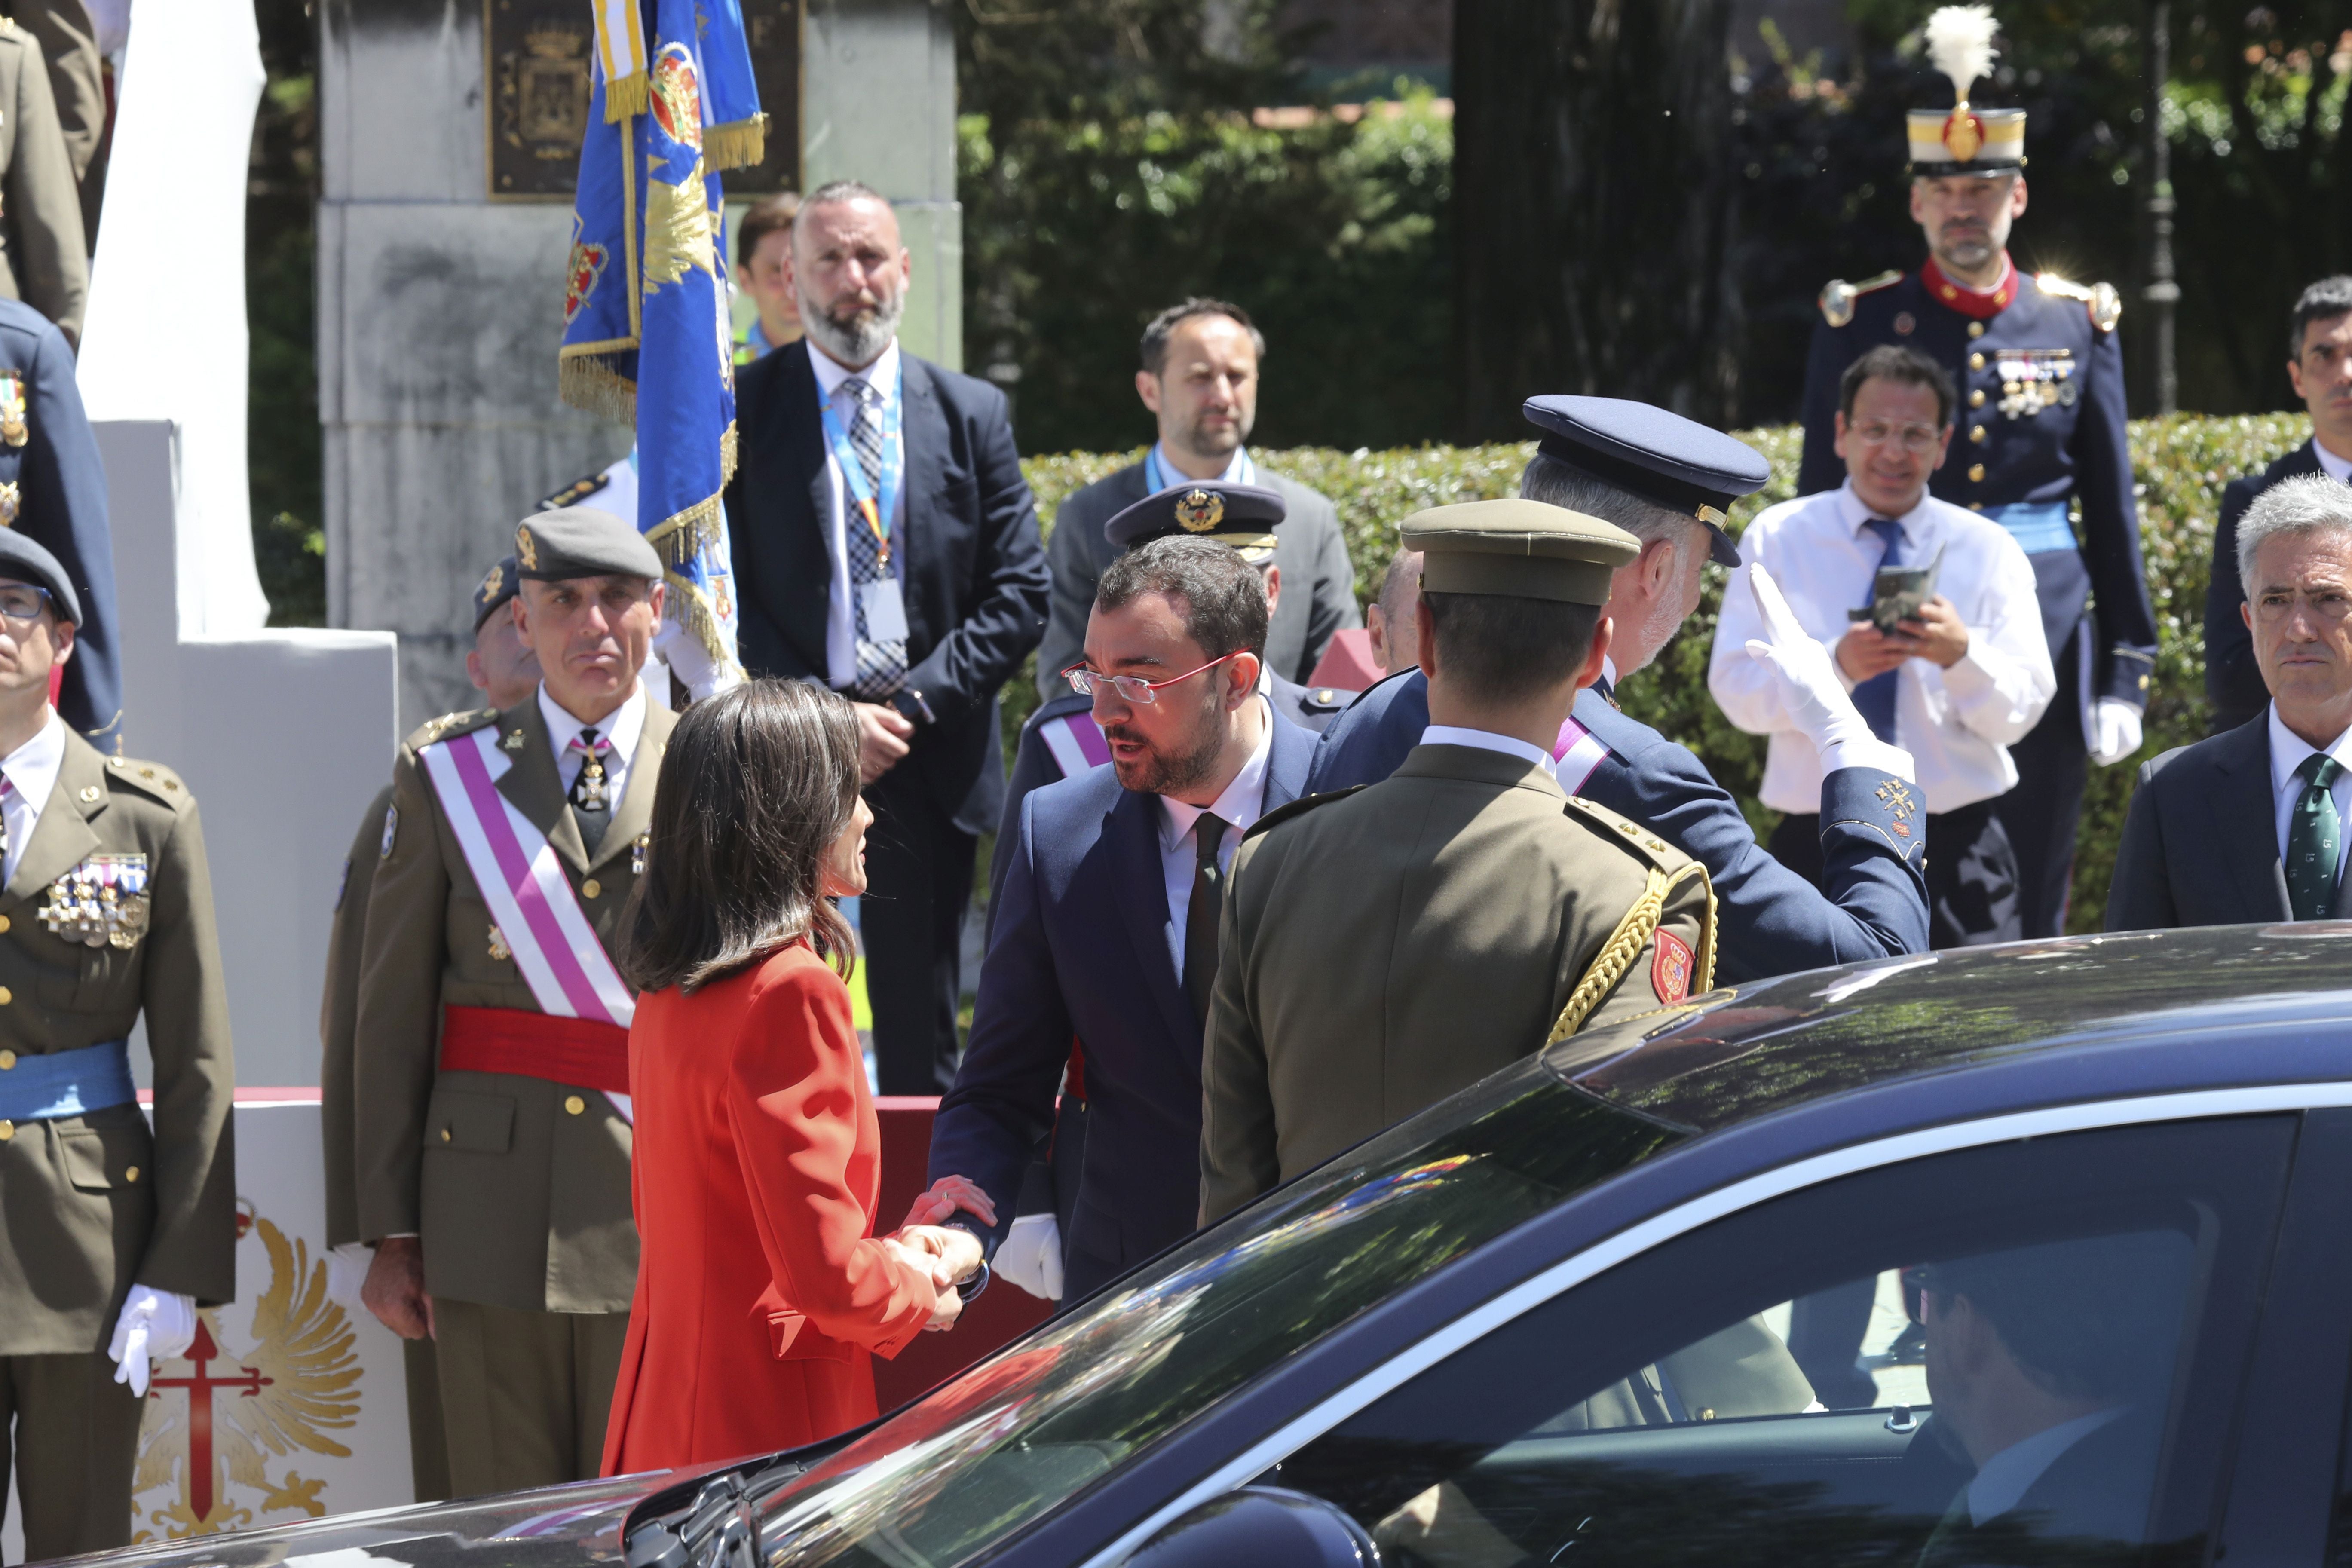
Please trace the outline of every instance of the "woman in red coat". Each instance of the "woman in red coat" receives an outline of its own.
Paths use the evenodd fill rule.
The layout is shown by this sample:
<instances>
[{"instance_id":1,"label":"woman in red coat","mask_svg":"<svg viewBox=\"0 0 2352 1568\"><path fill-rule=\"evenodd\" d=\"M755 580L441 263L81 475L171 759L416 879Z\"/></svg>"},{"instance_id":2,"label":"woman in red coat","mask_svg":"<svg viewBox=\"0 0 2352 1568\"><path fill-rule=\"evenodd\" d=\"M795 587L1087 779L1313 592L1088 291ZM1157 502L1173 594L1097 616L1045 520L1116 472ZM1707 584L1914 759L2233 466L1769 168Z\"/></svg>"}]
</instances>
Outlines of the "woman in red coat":
<instances>
[{"instance_id":1,"label":"woman in red coat","mask_svg":"<svg viewBox=\"0 0 2352 1568\"><path fill-rule=\"evenodd\" d=\"M766 679L693 705L677 724L663 757L646 869L626 931L626 973L641 991L629 1040L635 1128L633 1184L642 1256L602 1467L610 1475L730 1458L811 1443L873 1418L877 1404L869 1355L893 1355L921 1331L950 1326L961 1306L955 1283L978 1270L978 1246L964 1231L911 1225L887 1238L873 1236L880 1169L879 1134L844 979L853 948L845 922L826 900L864 890L863 837L872 814L859 796L857 721L844 699L804 683ZM993 1224L984 1194L934 1189L908 1217L940 1218L960 1204Z\"/></svg>"}]
</instances>

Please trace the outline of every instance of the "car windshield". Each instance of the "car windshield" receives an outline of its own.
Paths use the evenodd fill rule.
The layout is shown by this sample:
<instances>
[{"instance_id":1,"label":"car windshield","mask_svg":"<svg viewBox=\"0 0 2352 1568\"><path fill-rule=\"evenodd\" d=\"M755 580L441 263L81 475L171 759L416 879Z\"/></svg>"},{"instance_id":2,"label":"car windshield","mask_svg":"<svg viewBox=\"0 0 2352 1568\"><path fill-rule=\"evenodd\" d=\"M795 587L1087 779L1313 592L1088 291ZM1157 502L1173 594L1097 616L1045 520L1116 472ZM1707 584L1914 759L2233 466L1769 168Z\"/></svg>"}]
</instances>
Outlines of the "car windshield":
<instances>
[{"instance_id":1,"label":"car windshield","mask_svg":"<svg viewBox=\"0 0 2352 1568\"><path fill-rule=\"evenodd\" d=\"M1559 1085L1532 1059L1361 1146L1129 1277L966 1373L761 1500L762 1539L774 1564L952 1564L1023 1528L1282 1361L1457 1258L1583 1188L1664 1148L1681 1135Z\"/></svg>"}]
</instances>

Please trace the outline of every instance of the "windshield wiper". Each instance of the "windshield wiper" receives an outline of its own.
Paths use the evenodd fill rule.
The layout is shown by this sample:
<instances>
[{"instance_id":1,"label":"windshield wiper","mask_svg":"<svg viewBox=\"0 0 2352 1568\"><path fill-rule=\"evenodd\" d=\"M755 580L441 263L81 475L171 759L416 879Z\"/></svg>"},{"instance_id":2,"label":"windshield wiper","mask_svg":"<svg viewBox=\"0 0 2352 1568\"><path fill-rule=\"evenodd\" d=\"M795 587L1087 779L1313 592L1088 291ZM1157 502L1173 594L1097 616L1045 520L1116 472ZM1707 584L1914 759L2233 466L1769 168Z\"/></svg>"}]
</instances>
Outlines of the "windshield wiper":
<instances>
[{"instance_id":1,"label":"windshield wiper","mask_svg":"<svg viewBox=\"0 0 2352 1568\"><path fill-rule=\"evenodd\" d=\"M647 1518L628 1533L625 1546L626 1568L761 1568L760 1521L740 1474L730 1471L708 1478L687 1508Z\"/></svg>"}]
</instances>

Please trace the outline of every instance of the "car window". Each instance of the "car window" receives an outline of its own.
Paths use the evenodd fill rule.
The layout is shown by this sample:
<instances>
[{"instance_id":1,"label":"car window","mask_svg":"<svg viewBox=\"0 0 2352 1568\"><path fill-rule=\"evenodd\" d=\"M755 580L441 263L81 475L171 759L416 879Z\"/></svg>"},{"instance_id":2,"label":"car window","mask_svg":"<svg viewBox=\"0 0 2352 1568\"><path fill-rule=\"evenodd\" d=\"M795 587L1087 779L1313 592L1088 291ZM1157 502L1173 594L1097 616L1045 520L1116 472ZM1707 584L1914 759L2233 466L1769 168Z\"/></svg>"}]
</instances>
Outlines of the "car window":
<instances>
[{"instance_id":1,"label":"car window","mask_svg":"<svg viewBox=\"0 0 2352 1568\"><path fill-rule=\"evenodd\" d=\"M959 1562L1024 1526L1335 1328L1584 1187L1677 1142L1680 1135L1563 1086L1532 1059L1344 1155L1105 1290L950 1383L761 1500L763 1539L787 1543L793 1568L833 1563L944 1565Z\"/></svg>"},{"instance_id":2,"label":"car window","mask_svg":"<svg viewBox=\"0 0 2352 1568\"><path fill-rule=\"evenodd\" d=\"M1500 1568L1528 1562L1595 1565L1865 1563L1941 1568L1995 1563L2121 1564L2157 1543L2197 1542L2209 1528L2221 1452L2267 1261L2294 1124L2276 1118L2122 1129L2007 1143L1891 1165L1761 1204L1615 1268L1487 1334L1285 1460L1272 1479L1337 1503L1372 1533L1390 1561L1443 1568Z\"/></svg>"}]
</instances>

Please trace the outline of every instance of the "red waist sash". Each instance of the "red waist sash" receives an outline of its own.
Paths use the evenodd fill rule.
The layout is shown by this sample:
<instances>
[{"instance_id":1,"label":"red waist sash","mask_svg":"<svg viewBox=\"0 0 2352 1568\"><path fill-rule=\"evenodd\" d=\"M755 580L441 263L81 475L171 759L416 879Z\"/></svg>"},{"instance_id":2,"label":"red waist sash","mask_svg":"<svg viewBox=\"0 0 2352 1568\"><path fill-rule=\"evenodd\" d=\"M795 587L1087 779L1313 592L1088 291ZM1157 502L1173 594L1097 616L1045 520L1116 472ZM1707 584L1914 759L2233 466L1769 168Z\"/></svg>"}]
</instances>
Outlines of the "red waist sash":
<instances>
[{"instance_id":1,"label":"red waist sash","mask_svg":"<svg viewBox=\"0 0 2352 1568\"><path fill-rule=\"evenodd\" d=\"M517 1009L446 1005L439 1066L444 1070L507 1073L618 1094L629 1093L628 1029L606 1023Z\"/></svg>"}]
</instances>

